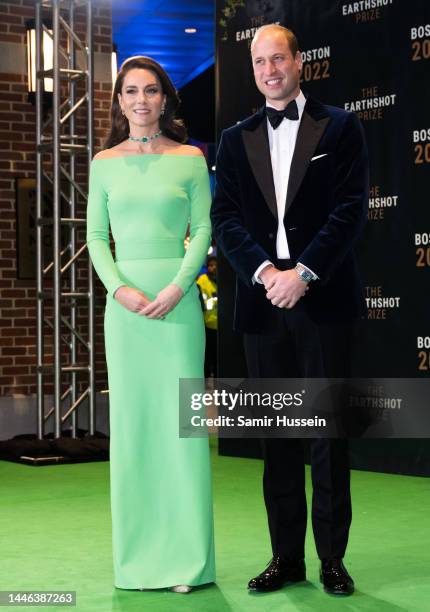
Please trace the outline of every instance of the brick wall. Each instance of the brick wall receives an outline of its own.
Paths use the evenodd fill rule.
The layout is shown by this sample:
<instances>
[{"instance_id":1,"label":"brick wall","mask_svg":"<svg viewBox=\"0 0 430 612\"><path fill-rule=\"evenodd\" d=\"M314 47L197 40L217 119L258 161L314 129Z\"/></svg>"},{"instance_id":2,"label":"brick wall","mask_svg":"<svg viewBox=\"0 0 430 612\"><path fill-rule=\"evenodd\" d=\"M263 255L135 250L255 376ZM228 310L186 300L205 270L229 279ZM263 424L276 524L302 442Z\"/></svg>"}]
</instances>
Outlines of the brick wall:
<instances>
[{"instance_id":1,"label":"brick wall","mask_svg":"<svg viewBox=\"0 0 430 612\"><path fill-rule=\"evenodd\" d=\"M26 46L25 21L34 17L34 0L1 0L0 5L0 395L26 396L35 393L36 329L36 281L17 280L16 231L16 201L15 182L18 177L35 177L35 108L27 101ZM100 149L108 127L109 108L111 92L110 76L107 69L110 65L111 39L111 0L98 0L94 5L95 81L95 150ZM106 377L103 344L103 301L104 292L98 282L96 316L97 338L97 385L98 389L106 387ZM82 155L79 162L80 178L86 180L86 156ZM48 330L45 336L45 343L52 360L52 338ZM81 330L85 335L85 313L80 310ZM77 31L84 17L77 12ZM79 270L80 280L85 281L85 267ZM83 205L78 213L83 214Z\"/></svg>"}]
</instances>

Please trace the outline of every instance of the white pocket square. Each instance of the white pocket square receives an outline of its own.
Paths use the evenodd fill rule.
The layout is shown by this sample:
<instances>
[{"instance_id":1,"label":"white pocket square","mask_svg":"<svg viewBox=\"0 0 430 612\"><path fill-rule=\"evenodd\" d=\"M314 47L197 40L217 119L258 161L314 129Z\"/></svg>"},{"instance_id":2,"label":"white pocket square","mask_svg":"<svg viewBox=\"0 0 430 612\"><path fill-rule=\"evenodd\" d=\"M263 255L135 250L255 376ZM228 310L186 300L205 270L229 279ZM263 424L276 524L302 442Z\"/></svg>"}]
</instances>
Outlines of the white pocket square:
<instances>
[{"instance_id":1,"label":"white pocket square","mask_svg":"<svg viewBox=\"0 0 430 612\"><path fill-rule=\"evenodd\" d=\"M310 160L311 162L323 157L327 156L328 155L326 152L325 154L321 154L314 157Z\"/></svg>"}]
</instances>

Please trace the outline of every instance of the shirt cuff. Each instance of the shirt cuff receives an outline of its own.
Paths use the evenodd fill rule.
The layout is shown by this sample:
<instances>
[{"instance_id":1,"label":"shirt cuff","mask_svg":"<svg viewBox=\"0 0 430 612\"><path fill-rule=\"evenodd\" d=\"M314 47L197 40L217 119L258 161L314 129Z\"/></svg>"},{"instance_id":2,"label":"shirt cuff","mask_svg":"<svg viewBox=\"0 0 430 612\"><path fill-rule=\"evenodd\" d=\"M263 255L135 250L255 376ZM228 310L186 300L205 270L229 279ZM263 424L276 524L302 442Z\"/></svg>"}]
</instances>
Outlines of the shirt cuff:
<instances>
[{"instance_id":1,"label":"shirt cuff","mask_svg":"<svg viewBox=\"0 0 430 612\"><path fill-rule=\"evenodd\" d=\"M302 263L298 261L297 263L303 268L309 272L313 276L312 280L319 280L319 277L308 267Z\"/></svg>"},{"instance_id":2,"label":"shirt cuff","mask_svg":"<svg viewBox=\"0 0 430 612\"><path fill-rule=\"evenodd\" d=\"M271 261L267 260L265 260L257 269L254 274L252 278L252 283L254 284L256 283L263 284L259 277L260 272L267 266L269 265L273 265Z\"/></svg>"}]
</instances>

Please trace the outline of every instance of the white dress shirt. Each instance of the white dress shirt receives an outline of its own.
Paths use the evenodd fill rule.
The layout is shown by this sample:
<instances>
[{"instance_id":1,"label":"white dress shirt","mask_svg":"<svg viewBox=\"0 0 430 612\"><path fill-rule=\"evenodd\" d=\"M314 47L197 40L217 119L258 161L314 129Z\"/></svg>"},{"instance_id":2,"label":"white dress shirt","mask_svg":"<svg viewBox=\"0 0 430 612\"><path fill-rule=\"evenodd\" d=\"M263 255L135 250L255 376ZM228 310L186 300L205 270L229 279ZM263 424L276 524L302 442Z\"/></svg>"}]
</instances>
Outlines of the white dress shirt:
<instances>
[{"instance_id":1,"label":"white dress shirt","mask_svg":"<svg viewBox=\"0 0 430 612\"><path fill-rule=\"evenodd\" d=\"M266 119L267 123L268 136L272 170L276 197L278 220L278 224L276 242L276 251L278 259L290 259L290 253L283 219L284 219L288 185L291 165L293 155L300 123L305 105L306 99L301 90L296 99L299 117L299 120L291 120L284 117L277 129L273 129L268 119ZM261 282L259 275L263 268L272 263L266 259L257 269L254 274L253 281ZM266 106L273 106L267 103Z\"/></svg>"}]
</instances>

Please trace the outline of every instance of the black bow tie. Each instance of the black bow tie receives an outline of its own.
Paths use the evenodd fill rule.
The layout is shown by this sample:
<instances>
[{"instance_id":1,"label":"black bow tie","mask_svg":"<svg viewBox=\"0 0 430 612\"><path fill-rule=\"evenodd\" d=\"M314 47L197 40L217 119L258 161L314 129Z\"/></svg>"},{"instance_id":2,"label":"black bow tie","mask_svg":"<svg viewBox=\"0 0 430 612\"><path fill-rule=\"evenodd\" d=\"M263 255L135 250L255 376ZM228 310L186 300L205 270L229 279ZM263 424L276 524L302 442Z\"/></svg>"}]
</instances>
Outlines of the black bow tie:
<instances>
[{"instance_id":1,"label":"black bow tie","mask_svg":"<svg viewBox=\"0 0 430 612\"><path fill-rule=\"evenodd\" d=\"M287 106L284 110L278 110L274 108L270 107L266 107L267 116L270 123L273 129L277 129L280 124L284 118L286 118L294 121L299 119L299 115L296 100L291 100Z\"/></svg>"}]
</instances>

